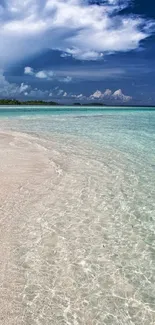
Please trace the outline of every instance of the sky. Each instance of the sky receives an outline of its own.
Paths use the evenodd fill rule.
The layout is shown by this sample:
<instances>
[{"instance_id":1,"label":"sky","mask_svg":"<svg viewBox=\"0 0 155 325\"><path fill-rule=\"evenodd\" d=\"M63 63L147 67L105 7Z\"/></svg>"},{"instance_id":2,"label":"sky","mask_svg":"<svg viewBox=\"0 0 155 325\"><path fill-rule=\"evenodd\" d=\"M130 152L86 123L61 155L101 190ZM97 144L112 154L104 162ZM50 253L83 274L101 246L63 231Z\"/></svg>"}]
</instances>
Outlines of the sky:
<instances>
[{"instance_id":1,"label":"sky","mask_svg":"<svg viewBox=\"0 0 155 325\"><path fill-rule=\"evenodd\" d=\"M0 0L0 98L14 98L22 100L36 100L56 101L61 103L86 102L100 102L108 104L139 105L155 105L155 6L153 0L32 0Z\"/></svg>"}]
</instances>

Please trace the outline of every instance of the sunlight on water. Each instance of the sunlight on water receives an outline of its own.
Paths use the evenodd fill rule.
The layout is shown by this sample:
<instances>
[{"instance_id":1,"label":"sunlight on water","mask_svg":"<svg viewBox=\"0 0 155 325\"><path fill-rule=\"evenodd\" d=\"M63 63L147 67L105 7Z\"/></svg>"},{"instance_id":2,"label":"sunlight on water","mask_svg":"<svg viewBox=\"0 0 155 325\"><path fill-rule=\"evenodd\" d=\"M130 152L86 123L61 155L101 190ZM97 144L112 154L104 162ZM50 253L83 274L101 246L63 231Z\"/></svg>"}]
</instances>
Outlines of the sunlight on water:
<instances>
[{"instance_id":1,"label":"sunlight on water","mask_svg":"<svg viewBox=\"0 0 155 325\"><path fill-rule=\"evenodd\" d=\"M56 324L81 325L85 324L90 325L134 325L153 325L155 321L155 183L155 111L102 111L97 110L89 112L43 114L30 114L2 117L0 125L3 132L13 132L13 138L10 142L11 148L20 152L22 162L27 153L38 155L36 175L33 180L33 169L27 188L20 198L21 230L18 235L18 248L15 253L17 267L24 278L20 293L16 291L15 296L19 294L22 298L21 310L25 309L21 324L37 324L46 325Z\"/></svg>"}]
</instances>

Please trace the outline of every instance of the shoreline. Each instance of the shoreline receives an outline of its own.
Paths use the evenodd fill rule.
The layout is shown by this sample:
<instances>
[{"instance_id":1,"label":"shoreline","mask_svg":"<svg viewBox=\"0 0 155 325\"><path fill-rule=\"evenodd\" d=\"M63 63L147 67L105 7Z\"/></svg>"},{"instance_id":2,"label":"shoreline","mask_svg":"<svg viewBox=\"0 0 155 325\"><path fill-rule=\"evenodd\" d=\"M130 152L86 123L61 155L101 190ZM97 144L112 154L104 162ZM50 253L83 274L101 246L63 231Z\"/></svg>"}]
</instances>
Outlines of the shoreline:
<instances>
[{"instance_id":1,"label":"shoreline","mask_svg":"<svg viewBox=\"0 0 155 325\"><path fill-rule=\"evenodd\" d=\"M8 110L18 109L19 110L25 109L29 110L42 109L46 110L47 108L48 110L50 109L54 111L55 110L73 110L73 111L78 109L79 110L87 110L91 109L96 110L135 110L155 110L155 106L105 106L95 106L91 105L87 106L81 105L78 106L74 105L75 106L67 105L53 105L55 106L47 105L26 105L22 104L24 105L0 105L0 111L6 108Z\"/></svg>"}]
</instances>

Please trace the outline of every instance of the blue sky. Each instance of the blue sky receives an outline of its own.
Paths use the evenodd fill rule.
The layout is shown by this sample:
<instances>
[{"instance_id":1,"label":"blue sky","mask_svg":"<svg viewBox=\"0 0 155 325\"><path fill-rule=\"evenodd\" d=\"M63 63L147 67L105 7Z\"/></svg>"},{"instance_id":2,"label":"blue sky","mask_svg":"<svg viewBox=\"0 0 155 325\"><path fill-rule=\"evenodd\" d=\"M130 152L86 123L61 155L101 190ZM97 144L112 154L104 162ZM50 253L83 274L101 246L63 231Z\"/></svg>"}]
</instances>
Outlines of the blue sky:
<instances>
[{"instance_id":1,"label":"blue sky","mask_svg":"<svg viewBox=\"0 0 155 325\"><path fill-rule=\"evenodd\" d=\"M71 102L99 101L110 104L120 103L127 104L138 104L155 105L155 87L154 83L155 73L155 6L152 0L147 1L141 0L61 0L0 0L0 14L1 18L0 41L0 98L18 98L22 100L34 99L53 100L66 103Z\"/></svg>"}]
</instances>

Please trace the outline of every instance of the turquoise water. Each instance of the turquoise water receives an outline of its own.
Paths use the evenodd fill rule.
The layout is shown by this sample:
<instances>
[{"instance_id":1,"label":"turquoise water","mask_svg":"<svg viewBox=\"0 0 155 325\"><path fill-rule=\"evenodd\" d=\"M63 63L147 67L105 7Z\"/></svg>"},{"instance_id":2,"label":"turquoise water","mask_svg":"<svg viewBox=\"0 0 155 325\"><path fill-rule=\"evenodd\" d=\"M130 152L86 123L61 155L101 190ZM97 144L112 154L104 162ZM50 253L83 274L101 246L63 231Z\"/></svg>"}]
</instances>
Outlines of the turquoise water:
<instances>
[{"instance_id":1,"label":"turquoise water","mask_svg":"<svg viewBox=\"0 0 155 325\"><path fill-rule=\"evenodd\" d=\"M9 108L0 108L0 117L4 118L15 119L11 128L16 129L16 122L18 122L18 127L23 131L41 133L45 135L55 134L55 136L73 136L77 138L91 140L98 147L109 147L121 150L125 154L133 153L138 158L145 158L148 165L154 164L154 153L155 147L154 143L155 139L155 109L144 107L136 109L126 108L125 109L119 108L70 108L64 107L50 108L44 107L39 108L35 107Z\"/></svg>"},{"instance_id":2,"label":"turquoise water","mask_svg":"<svg viewBox=\"0 0 155 325\"><path fill-rule=\"evenodd\" d=\"M29 113L30 115L39 114L43 115L48 114L56 115L59 114L80 114L78 113L86 114L84 113L93 114L95 110L96 114L113 111L119 112L128 111L154 111L155 107L117 107L113 106L105 107L82 106L84 107L70 106L52 106L54 107L48 106L36 106L32 105L34 106L0 106L0 115L3 116L11 116L20 115L24 114L24 115Z\"/></svg>"},{"instance_id":3,"label":"turquoise water","mask_svg":"<svg viewBox=\"0 0 155 325\"><path fill-rule=\"evenodd\" d=\"M52 208L57 216L63 215L65 219L59 220L59 224L65 231L69 244L69 250L68 255L71 263L78 265L80 257L85 275L83 279L81 271L74 269L74 280L79 282L71 300L77 315L77 324L106 324L131 325L136 324L151 325L155 324L155 188L155 110L147 108L127 109L74 108L74 111L69 108L53 108L39 109L31 108L22 110L5 108L0 111L0 125L2 130L8 130L25 133L33 137L36 142L52 160L60 166L62 174L67 174L68 180L63 179L61 188L56 187L58 200ZM85 301L85 309L90 311L92 322L86 321L84 311L80 313L79 307L74 301L80 292L81 300ZM73 324L70 313L67 317L63 324Z\"/></svg>"}]
</instances>

